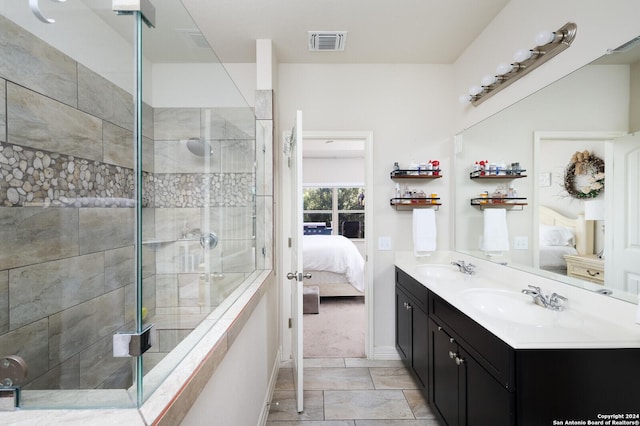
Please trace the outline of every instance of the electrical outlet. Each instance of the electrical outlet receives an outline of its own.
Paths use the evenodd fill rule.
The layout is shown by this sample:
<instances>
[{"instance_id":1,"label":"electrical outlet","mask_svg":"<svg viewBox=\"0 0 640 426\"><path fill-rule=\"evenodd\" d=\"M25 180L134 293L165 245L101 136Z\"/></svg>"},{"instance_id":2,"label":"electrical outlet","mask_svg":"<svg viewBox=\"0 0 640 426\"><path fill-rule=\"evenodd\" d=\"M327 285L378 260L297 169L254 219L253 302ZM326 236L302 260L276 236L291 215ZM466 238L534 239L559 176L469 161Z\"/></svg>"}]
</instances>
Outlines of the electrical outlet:
<instances>
[{"instance_id":1,"label":"electrical outlet","mask_svg":"<svg viewBox=\"0 0 640 426\"><path fill-rule=\"evenodd\" d=\"M384 251L388 251L392 250L392 242L391 237L379 237L378 240L378 250Z\"/></svg>"},{"instance_id":2,"label":"electrical outlet","mask_svg":"<svg viewBox=\"0 0 640 426\"><path fill-rule=\"evenodd\" d=\"M514 238L513 245L515 250L524 250L528 249L528 237L526 236L515 236Z\"/></svg>"}]
</instances>

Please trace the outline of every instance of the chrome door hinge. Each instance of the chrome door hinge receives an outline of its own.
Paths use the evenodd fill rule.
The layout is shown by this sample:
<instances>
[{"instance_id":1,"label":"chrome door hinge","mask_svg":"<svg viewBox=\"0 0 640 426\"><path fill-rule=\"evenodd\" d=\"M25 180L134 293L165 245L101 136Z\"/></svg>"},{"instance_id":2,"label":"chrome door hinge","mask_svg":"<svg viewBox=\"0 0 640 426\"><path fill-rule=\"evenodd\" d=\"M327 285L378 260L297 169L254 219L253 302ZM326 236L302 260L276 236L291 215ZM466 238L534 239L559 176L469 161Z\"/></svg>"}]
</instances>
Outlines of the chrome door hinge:
<instances>
[{"instance_id":1,"label":"chrome door hinge","mask_svg":"<svg viewBox=\"0 0 640 426\"><path fill-rule=\"evenodd\" d=\"M113 335L113 357L137 357L143 354L155 344L155 337L156 335L153 329L156 326L152 323L139 333L134 332L126 333L117 333Z\"/></svg>"}]
</instances>

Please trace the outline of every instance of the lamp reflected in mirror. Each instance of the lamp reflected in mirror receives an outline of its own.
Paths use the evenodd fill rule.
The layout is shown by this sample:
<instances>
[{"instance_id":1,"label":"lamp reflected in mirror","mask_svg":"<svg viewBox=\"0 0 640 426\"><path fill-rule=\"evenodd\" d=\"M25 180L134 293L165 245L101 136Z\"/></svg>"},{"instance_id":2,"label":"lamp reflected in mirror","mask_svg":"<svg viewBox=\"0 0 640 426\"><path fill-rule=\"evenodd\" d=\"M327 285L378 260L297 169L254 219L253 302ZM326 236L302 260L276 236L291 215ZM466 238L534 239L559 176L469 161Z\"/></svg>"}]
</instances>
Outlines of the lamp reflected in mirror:
<instances>
[{"instance_id":1,"label":"lamp reflected in mirror","mask_svg":"<svg viewBox=\"0 0 640 426\"><path fill-rule=\"evenodd\" d=\"M584 202L585 212L585 220L598 221L603 221L605 218L605 204L603 199L599 198L598 199L588 200ZM599 259L604 259L604 245L597 255ZM604 223L602 222L601 227L603 238L604 236Z\"/></svg>"}]
</instances>

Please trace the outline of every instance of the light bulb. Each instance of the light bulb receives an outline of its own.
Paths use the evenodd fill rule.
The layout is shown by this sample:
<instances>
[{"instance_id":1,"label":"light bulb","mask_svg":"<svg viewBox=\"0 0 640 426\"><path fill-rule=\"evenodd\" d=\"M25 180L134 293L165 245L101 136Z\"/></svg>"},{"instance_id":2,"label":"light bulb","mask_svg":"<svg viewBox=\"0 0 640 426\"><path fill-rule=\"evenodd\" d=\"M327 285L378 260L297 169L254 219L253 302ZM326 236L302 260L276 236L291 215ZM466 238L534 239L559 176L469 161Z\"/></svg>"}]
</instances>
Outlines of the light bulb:
<instances>
[{"instance_id":1,"label":"light bulb","mask_svg":"<svg viewBox=\"0 0 640 426\"><path fill-rule=\"evenodd\" d=\"M543 30L543 31L538 32L535 37L535 41L536 45L540 46L543 45L553 42L555 39L555 33L547 30Z\"/></svg>"},{"instance_id":2,"label":"light bulb","mask_svg":"<svg viewBox=\"0 0 640 426\"><path fill-rule=\"evenodd\" d=\"M481 83L484 86L489 86L495 83L497 80L496 76L492 75L486 75L482 78Z\"/></svg>"},{"instance_id":3,"label":"light bulb","mask_svg":"<svg viewBox=\"0 0 640 426\"><path fill-rule=\"evenodd\" d=\"M518 49L520 50L516 51L513 57L514 61L518 62L522 62L525 61L530 58L533 54L532 50L526 49Z\"/></svg>"},{"instance_id":4,"label":"light bulb","mask_svg":"<svg viewBox=\"0 0 640 426\"><path fill-rule=\"evenodd\" d=\"M475 96L481 93L482 93L483 89L481 86L474 85L469 88L469 93L471 96Z\"/></svg>"},{"instance_id":5,"label":"light bulb","mask_svg":"<svg viewBox=\"0 0 640 426\"><path fill-rule=\"evenodd\" d=\"M471 101L471 96L468 94L462 94L464 95L460 95L458 99L459 103L464 104L465 104Z\"/></svg>"},{"instance_id":6,"label":"light bulb","mask_svg":"<svg viewBox=\"0 0 640 426\"><path fill-rule=\"evenodd\" d=\"M502 63L500 64L499 64L496 70L497 74L499 75L503 75L508 73L512 71L514 67L511 64L507 63Z\"/></svg>"}]
</instances>

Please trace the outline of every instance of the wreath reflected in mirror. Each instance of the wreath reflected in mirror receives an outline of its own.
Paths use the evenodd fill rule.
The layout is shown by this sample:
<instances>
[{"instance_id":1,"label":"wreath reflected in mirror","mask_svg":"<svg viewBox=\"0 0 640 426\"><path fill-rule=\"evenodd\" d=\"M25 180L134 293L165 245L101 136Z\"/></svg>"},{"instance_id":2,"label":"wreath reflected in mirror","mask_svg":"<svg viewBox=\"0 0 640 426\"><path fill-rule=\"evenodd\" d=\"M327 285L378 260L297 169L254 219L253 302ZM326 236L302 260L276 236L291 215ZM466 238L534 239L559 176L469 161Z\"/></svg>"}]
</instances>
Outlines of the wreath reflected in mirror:
<instances>
[{"instance_id":1,"label":"wreath reflected in mirror","mask_svg":"<svg viewBox=\"0 0 640 426\"><path fill-rule=\"evenodd\" d=\"M564 188L571 197L579 199L588 199L597 197L604 188L605 173L604 172L604 161L596 156L591 154L587 149L586 151L574 153L568 166L566 167L564 175Z\"/></svg>"}]
</instances>

